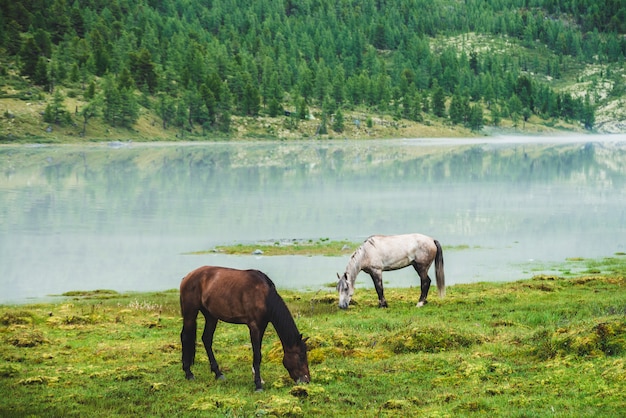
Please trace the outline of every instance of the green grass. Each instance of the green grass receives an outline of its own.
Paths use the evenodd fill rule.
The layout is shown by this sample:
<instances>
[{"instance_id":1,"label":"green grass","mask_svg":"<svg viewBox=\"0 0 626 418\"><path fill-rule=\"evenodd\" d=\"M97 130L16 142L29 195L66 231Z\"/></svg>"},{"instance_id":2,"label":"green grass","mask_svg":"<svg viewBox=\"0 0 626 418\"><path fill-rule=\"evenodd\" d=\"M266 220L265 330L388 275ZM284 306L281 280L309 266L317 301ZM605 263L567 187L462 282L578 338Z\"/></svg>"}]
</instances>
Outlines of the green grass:
<instances>
[{"instance_id":1,"label":"green grass","mask_svg":"<svg viewBox=\"0 0 626 418\"><path fill-rule=\"evenodd\" d=\"M479 283L450 286L444 300L431 293L429 305L416 309L420 289L385 289L390 308L379 310L373 289L356 289L355 302L347 311L339 311L335 291L317 292L280 291L305 336L309 338L309 360L313 383L294 386L282 364L282 348L271 325L263 342L262 374L266 391L255 394L251 371L251 350L246 326L219 323L213 346L227 379L215 382L199 339L194 381L186 381L180 363L178 291L121 295L112 291L72 292L58 302L0 307L0 412L0 416L297 416L495 416L518 417L569 416L620 416L626 408L626 257L618 255L606 259L575 261L606 273L570 277L540 276L527 280L503 283Z\"/></svg>"},{"instance_id":2,"label":"green grass","mask_svg":"<svg viewBox=\"0 0 626 418\"><path fill-rule=\"evenodd\" d=\"M311 256L315 255L328 256L337 256L352 253L362 242L354 243L346 240L338 241L332 241L326 238L322 238L317 240L296 240L255 243L249 244L220 245L210 250L203 250L189 253L196 255L217 252L232 255L248 255L256 253L261 253L268 256L299 255Z\"/></svg>"}]
</instances>

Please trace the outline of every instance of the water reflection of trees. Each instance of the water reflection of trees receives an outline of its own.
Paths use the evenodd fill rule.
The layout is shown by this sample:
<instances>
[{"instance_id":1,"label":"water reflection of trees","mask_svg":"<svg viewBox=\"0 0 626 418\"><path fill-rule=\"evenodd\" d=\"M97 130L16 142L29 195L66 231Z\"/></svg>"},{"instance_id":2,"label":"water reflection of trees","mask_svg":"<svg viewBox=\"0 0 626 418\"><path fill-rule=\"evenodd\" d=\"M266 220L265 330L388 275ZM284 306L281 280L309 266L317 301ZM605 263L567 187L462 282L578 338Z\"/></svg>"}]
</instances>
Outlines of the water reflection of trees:
<instances>
[{"instance_id":1,"label":"water reflection of trees","mask_svg":"<svg viewBox=\"0 0 626 418\"><path fill-rule=\"evenodd\" d=\"M539 150L523 147L511 149L491 149L477 146L444 155L429 156L421 157L401 163L399 168L392 169L389 173L392 178L400 174L404 178L409 176L418 181L434 182L445 181L463 182L484 181L512 182L559 181L574 180L578 182L594 181L600 178L613 177L617 179L624 179L624 172L604 158L597 158L594 144L588 144L583 146L575 146L565 149L561 147L552 147ZM624 160L624 151L622 149L609 157Z\"/></svg>"},{"instance_id":2,"label":"water reflection of trees","mask_svg":"<svg viewBox=\"0 0 626 418\"><path fill-rule=\"evenodd\" d=\"M361 190L367 194L370 185L377 184L377 188L391 187L410 188L423 183L446 183L497 182L515 185L537 182L592 183L600 187L623 187L626 183L626 148L593 143L569 145L541 145L523 144L511 146L478 145L459 147L441 147L415 153L403 146L355 146L351 144L291 144L287 147L275 144L225 144L206 146L187 146L141 147L125 149L90 148L65 150L61 148L34 150L25 150L22 165L12 163L10 172L0 182L0 186L7 189L32 191L32 199L24 198L18 208L11 204L16 195L9 193L0 194L0 204L5 207L6 216L32 216L36 223L53 222L57 212L80 214L106 207L112 213L99 215L106 217L129 211L142 213L148 216L159 212L186 213L189 201L231 200L248 194L250 205L258 197L277 189L295 193L323 190ZM74 206L76 193L81 195L79 207Z\"/></svg>"},{"instance_id":3,"label":"water reflection of trees","mask_svg":"<svg viewBox=\"0 0 626 418\"><path fill-rule=\"evenodd\" d=\"M575 179L579 181L590 181L599 176L622 178L626 150L616 147L607 152L602 145L584 144L543 146L537 145L494 146L482 145L438 149L415 156L404 155L401 147L393 146L386 151L390 155L381 155L381 149L338 147L316 147L308 152L299 150L297 146L284 151L268 146L225 145L218 147L172 147L164 149L141 149L118 155L113 152L106 156L87 156L85 165L93 172L100 172L99 179L91 178L87 180L106 183L108 189L132 193L132 185L144 177L164 190L178 191L181 182L195 187L261 187L270 183L306 182L310 176L335 179L348 178L403 180L408 178L414 181L546 181ZM44 169L46 177L51 183L75 174L84 163L79 157L47 165ZM101 160L105 161L99 170L95 165ZM598 158L597 148L604 152Z\"/></svg>"}]
</instances>

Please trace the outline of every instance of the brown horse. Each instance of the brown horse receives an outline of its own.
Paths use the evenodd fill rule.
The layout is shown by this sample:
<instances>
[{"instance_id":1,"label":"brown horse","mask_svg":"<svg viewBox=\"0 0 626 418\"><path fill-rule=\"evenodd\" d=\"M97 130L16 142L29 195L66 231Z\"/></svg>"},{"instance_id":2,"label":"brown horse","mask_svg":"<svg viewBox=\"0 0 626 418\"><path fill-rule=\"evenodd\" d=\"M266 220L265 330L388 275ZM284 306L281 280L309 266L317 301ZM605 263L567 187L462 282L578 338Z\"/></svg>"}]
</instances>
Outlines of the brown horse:
<instances>
[{"instance_id":1,"label":"brown horse","mask_svg":"<svg viewBox=\"0 0 626 418\"><path fill-rule=\"evenodd\" d=\"M246 324L249 329L253 352L253 364L254 380L257 392L263 389L260 373L262 339L268 323L272 323L282 344L284 353L283 364L294 381L308 383L310 379L307 356L306 339L303 339L286 304L277 292L274 283L263 273L256 270L239 270L221 267L205 266L192 271L183 278L180 287L180 299L183 327L180 335L182 346L182 367L188 380L192 380L194 376L190 369L195 359L195 348L198 311L205 316L205 325L202 340L210 362L211 369L215 374L216 380L225 378L220 370L212 349L213 336L219 319L231 323Z\"/></svg>"}]
</instances>

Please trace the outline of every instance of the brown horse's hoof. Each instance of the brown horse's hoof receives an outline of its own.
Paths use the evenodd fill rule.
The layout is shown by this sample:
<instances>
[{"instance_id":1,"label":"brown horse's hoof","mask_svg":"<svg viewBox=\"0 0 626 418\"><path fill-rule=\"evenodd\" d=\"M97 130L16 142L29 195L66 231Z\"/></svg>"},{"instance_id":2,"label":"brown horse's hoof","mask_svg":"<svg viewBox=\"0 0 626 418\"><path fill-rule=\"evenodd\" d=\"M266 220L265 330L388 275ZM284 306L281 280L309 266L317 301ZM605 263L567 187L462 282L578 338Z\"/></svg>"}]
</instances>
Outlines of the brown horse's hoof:
<instances>
[{"instance_id":1,"label":"brown horse's hoof","mask_svg":"<svg viewBox=\"0 0 626 418\"><path fill-rule=\"evenodd\" d=\"M190 373L186 375L186 379L189 380L195 380L195 376L192 374Z\"/></svg>"},{"instance_id":2,"label":"brown horse's hoof","mask_svg":"<svg viewBox=\"0 0 626 418\"><path fill-rule=\"evenodd\" d=\"M221 374L222 375L216 376L216 380L226 380L226 379L225 375Z\"/></svg>"},{"instance_id":3,"label":"brown horse's hoof","mask_svg":"<svg viewBox=\"0 0 626 418\"><path fill-rule=\"evenodd\" d=\"M255 392L256 392L258 393L263 392L263 388L256 388Z\"/></svg>"}]
</instances>

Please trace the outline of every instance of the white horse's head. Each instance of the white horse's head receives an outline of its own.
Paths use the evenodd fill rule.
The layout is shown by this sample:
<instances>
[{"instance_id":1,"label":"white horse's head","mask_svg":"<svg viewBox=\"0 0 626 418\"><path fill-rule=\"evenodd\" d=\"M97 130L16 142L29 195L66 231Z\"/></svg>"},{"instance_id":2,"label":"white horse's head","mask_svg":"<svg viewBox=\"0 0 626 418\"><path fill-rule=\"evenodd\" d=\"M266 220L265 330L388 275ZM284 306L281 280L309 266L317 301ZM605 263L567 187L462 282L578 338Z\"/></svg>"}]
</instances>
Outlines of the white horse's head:
<instances>
[{"instance_id":1,"label":"white horse's head","mask_svg":"<svg viewBox=\"0 0 626 418\"><path fill-rule=\"evenodd\" d=\"M347 273L345 273L341 276L337 275L338 279L337 288L339 295L339 308L343 309L347 309L349 305L351 298L354 293L354 288L352 282L348 280Z\"/></svg>"}]
</instances>

